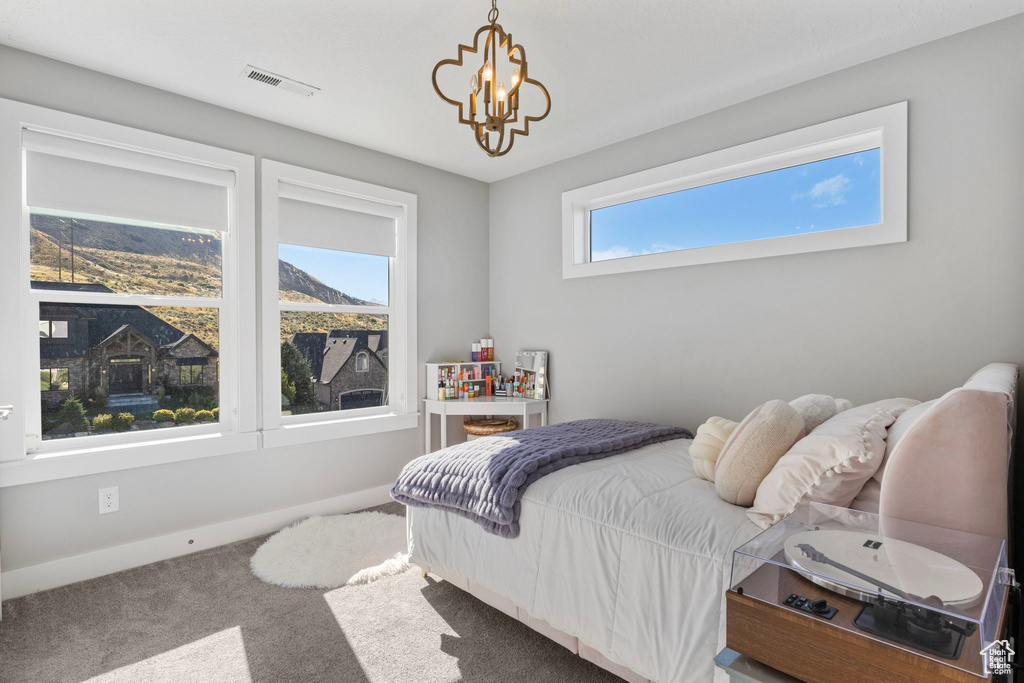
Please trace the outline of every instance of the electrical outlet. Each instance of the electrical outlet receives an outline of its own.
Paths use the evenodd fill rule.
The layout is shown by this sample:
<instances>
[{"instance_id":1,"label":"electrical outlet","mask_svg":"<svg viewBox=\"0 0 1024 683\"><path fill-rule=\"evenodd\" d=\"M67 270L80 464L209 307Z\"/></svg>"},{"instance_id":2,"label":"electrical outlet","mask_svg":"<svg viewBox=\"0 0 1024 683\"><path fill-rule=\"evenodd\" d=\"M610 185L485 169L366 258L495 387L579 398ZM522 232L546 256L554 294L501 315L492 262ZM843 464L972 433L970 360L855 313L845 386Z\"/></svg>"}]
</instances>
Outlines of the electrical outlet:
<instances>
[{"instance_id":1,"label":"electrical outlet","mask_svg":"<svg viewBox=\"0 0 1024 683\"><path fill-rule=\"evenodd\" d=\"M111 487L109 488L99 489L99 514L103 514L115 512L119 510L119 496L118 487Z\"/></svg>"}]
</instances>

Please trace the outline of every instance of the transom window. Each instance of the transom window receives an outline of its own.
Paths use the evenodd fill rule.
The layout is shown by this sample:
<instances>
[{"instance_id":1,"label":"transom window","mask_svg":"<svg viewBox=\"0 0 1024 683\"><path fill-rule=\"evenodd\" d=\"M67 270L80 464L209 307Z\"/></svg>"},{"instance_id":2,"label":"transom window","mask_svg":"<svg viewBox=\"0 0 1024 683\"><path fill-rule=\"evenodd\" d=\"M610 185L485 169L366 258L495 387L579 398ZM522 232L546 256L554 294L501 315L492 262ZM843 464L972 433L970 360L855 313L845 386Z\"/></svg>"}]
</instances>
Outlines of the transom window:
<instances>
[{"instance_id":1,"label":"transom window","mask_svg":"<svg viewBox=\"0 0 1024 683\"><path fill-rule=\"evenodd\" d=\"M581 188L563 194L563 276L567 278L906 241L906 103L901 103Z\"/></svg>"},{"instance_id":2,"label":"transom window","mask_svg":"<svg viewBox=\"0 0 1024 683\"><path fill-rule=\"evenodd\" d=\"M697 187L592 210L590 214L590 260L594 262L758 240L878 224L881 219L881 156L879 147L864 151Z\"/></svg>"}]
</instances>

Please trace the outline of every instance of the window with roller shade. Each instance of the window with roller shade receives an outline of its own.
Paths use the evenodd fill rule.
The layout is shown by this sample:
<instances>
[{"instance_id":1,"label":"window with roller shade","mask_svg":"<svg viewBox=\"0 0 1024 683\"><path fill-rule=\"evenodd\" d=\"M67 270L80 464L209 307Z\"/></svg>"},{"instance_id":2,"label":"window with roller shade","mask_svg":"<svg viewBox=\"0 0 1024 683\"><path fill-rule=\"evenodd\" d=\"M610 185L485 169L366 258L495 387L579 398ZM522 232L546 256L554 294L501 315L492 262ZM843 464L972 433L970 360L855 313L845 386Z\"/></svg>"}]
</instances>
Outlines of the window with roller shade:
<instances>
[{"instance_id":1,"label":"window with roller shade","mask_svg":"<svg viewBox=\"0 0 1024 683\"><path fill-rule=\"evenodd\" d=\"M264 374L280 378L280 387L264 385L264 438L289 440L314 431L298 429L302 425L319 425L318 434L342 433L358 419L361 425L410 424L409 419L366 421L373 418L406 417L415 412L413 370L409 365L414 345L414 259L415 195L265 160L263 171L263 271L277 273L276 281L264 279Z\"/></svg>"},{"instance_id":2,"label":"window with roller shade","mask_svg":"<svg viewBox=\"0 0 1024 683\"><path fill-rule=\"evenodd\" d=\"M255 263L240 264L239 244L252 255L252 225L239 225L238 168L81 135L72 130L57 132L25 126L21 132L28 264L23 269L33 341L30 354L38 358L39 388L31 381L25 420L27 453L62 453L106 443L145 444L152 441L255 430L255 414L239 420L241 350L254 342L239 343L243 324L240 309L243 272L248 273L250 292ZM177 140L174 144L248 163L247 195L252 198L251 158ZM175 418L158 422L155 413L169 410ZM196 425L196 412L204 424Z\"/></svg>"}]
</instances>

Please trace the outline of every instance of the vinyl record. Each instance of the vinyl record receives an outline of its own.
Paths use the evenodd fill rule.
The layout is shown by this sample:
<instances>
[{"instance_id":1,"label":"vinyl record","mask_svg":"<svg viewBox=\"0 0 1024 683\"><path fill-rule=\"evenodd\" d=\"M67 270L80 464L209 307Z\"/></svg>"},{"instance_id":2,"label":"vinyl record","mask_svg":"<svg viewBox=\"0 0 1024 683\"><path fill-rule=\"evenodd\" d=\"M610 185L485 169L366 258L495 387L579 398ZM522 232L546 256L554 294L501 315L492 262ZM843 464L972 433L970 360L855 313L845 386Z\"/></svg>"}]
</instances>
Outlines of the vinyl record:
<instances>
[{"instance_id":1,"label":"vinyl record","mask_svg":"<svg viewBox=\"0 0 1024 683\"><path fill-rule=\"evenodd\" d=\"M982 598L984 587L981 578L968 567L953 559L924 547L866 532L822 529L797 533L787 539L784 546L786 559L791 566L803 571L806 578L827 589L858 600L869 601L879 593L886 597L901 597L831 565L813 560L797 546L805 544L834 561L911 595L924 599L936 595L947 607L971 607Z\"/></svg>"}]
</instances>

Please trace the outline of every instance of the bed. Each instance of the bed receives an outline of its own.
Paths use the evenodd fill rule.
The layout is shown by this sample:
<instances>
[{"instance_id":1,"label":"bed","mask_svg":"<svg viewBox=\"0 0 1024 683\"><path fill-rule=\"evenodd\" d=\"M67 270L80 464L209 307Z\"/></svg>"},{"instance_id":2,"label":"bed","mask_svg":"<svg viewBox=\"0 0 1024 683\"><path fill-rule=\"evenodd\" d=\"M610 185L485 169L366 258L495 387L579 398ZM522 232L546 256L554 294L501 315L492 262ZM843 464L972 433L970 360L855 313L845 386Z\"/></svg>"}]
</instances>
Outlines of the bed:
<instances>
[{"instance_id":1,"label":"bed","mask_svg":"<svg viewBox=\"0 0 1024 683\"><path fill-rule=\"evenodd\" d=\"M697 477L688 453L689 439L680 439L561 469L531 484L522 498L519 536L511 540L487 533L470 520L439 509L409 508L410 560L628 681L682 682L712 680L714 655L725 644L724 597L728 585L732 550L761 532L741 508L720 500L712 484ZM888 463L879 489L879 510L882 514L1007 538L1007 480L1017 378L1017 366L991 363L964 384L936 401L911 429L915 439L900 448L898 460ZM939 513L932 503L944 500Z\"/></svg>"}]
</instances>

